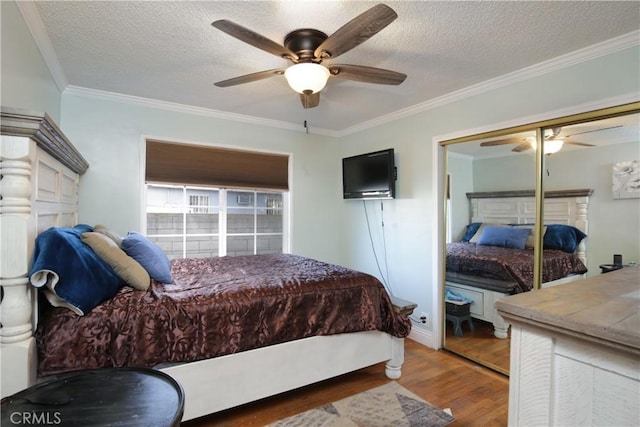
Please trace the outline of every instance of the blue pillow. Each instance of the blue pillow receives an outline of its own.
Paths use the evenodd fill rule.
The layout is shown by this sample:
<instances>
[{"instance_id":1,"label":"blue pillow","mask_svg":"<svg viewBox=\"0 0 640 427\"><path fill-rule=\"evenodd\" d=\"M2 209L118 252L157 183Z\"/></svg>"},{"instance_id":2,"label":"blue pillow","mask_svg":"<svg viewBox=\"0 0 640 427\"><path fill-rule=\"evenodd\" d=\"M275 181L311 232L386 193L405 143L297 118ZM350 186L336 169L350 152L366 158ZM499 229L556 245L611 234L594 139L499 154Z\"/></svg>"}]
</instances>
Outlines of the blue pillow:
<instances>
[{"instance_id":1,"label":"blue pillow","mask_svg":"<svg viewBox=\"0 0 640 427\"><path fill-rule=\"evenodd\" d=\"M575 252L579 244L587 235L575 227L569 225L555 224L549 224L543 238L543 247L546 249L556 249L571 253Z\"/></svg>"},{"instance_id":2,"label":"blue pillow","mask_svg":"<svg viewBox=\"0 0 640 427\"><path fill-rule=\"evenodd\" d=\"M79 315L84 315L100 303L113 297L124 284L114 270L87 245L82 242L81 234L86 231L91 231L91 227L86 225L79 225L75 227L53 227L43 232L36 238L33 257L33 263L29 273L31 284L35 287L44 287L45 295L51 304L58 307L67 307Z\"/></svg>"},{"instance_id":3,"label":"blue pillow","mask_svg":"<svg viewBox=\"0 0 640 427\"><path fill-rule=\"evenodd\" d=\"M465 233L461 240L463 242L469 242L473 237L480 227L482 223L480 222L474 222L476 223L471 223L467 225Z\"/></svg>"},{"instance_id":4,"label":"blue pillow","mask_svg":"<svg viewBox=\"0 0 640 427\"><path fill-rule=\"evenodd\" d=\"M172 283L172 278L170 270L170 263L167 257L160 247L142 234L137 232L129 232L122 242L121 247L122 250L137 261L148 273L151 278L162 283Z\"/></svg>"},{"instance_id":5,"label":"blue pillow","mask_svg":"<svg viewBox=\"0 0 640 427\"><path fill-rule=\"evenodd\" d=\"M484 227L484 229L477 243L479 245L497 246L509 248L524 249L530 231L527 229L523 229L507 227L491 226Z\"/></svg>"}]
</instances>

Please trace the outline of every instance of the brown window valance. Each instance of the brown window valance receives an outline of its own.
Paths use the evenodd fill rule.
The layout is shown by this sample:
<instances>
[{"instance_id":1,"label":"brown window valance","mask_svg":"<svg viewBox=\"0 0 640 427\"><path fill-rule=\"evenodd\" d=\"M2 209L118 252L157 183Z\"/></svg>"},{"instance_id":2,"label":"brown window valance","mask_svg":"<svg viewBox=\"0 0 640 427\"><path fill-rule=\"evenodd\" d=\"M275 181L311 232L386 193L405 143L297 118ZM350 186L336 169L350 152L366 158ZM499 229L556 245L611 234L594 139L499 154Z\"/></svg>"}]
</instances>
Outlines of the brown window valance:
<instances>
[{"instance_id":1,"label":"brown window valance","mask_svg":"<svg viewBox=\"0 0 640 427\"><path fill-rule=\"evenodd\" d=\"M222 187L234 187L288 190L288 156L284 155L196 145L172 143L153 140L146 140L146 167L145 178L146 182L158 182L197 185L212 185Z\"/></svg>"}]
</instances>

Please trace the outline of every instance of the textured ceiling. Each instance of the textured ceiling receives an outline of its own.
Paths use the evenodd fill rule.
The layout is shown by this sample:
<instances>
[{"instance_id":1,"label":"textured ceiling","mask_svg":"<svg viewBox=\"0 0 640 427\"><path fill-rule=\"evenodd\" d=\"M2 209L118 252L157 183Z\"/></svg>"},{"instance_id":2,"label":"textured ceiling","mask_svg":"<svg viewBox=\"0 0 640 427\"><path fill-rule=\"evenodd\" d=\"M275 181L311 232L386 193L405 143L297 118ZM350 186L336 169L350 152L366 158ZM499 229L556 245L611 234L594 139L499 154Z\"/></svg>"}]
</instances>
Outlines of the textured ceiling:
<instances>
[{"instance_id":1,"label":"textured ceiling","mask_svg":"<svg viewBox=\"0 0 640 427\"><path fill-rule=\"evenodd\" d=\"M37 2L36 6L65 77L69 85L177 103L259 118L301 124L306 120L311 127L340 131L425 102L447 94L637 30L640 26L640 2L528 1L437 2L433 1L387 2L399 15L398 19L366 42L339 57L335 62L384 68L408 74L406 81L399 86L376 85L332 78L322 93L319 107L306 110L281 76L242 85L224 88L213 86L214 82L254 72L286 66L285 60L248 45L212 27L211 22L226 18L280 43L289 31L310 26L329 34L377 3L366 1L290 1L75 1L71 2L49 1Z\"/></svg>"}]
</instances>

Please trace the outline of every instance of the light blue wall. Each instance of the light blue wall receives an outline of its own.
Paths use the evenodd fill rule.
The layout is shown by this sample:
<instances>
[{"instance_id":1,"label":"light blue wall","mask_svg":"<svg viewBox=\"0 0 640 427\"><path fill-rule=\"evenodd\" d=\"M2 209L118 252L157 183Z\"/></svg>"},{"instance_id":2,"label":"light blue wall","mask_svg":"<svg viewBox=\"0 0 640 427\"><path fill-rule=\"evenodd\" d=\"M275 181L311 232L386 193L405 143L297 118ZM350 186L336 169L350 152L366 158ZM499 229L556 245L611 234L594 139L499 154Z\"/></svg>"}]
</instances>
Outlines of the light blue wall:
<instances>
[{"instance_id":1,"label":"light blue wall","mask_svg":"<svg viewBox=\"0 0 640 427\"><path fill-rule=\"evenodd\" d=\"M2 106L7 106L26 109L38 112L46 112L55 122L60 123L61 94L15 2L0 1L1 29L1 65L0 70L1 90L0 94Z\"/></svg>"},{"instance_id":2,"label":"light blue wall","mask_svg":"<svg viewBox=\"0 0 640 427\"><path fill-rule=\"evenodd\" d=\"M91 165L82 178L80 189L80 221L91 224L104 223L121 233L141 229L143 198L143 140L145 136L193 143L234 147L252 150L262 150L291 154L292 251L296 253L332 262L340 262L337 251L339 235L331 232L339 228L339 220L329 203L337 196L339 179L331 148L333 138L308 135L303 132L285 130L218 119L201 115L189 114L94 97L67 93L63 97L62 129Z\"/></svg>"}]
</instances>

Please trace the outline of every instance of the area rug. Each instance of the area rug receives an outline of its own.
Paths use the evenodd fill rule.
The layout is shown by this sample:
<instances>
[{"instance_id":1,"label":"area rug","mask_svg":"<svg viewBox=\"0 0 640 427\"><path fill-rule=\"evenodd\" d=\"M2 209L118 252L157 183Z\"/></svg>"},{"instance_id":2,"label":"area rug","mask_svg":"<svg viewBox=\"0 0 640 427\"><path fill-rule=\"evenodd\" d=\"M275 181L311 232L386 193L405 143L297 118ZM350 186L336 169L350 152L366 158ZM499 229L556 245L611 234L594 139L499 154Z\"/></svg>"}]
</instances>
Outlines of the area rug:
<instances>
[{"instance_id":1,"label":"area rug","mask_svg":"<svg viewBox=\"0 0 640 427\"><path fill-rule=\"evenodd\" d=\"M270 425L270 427L402 427L430 427L445 426L455 420L451 415L433 406L395 382L387 384L321 407L284 419Z\"/></svg>"}]
</instances>

